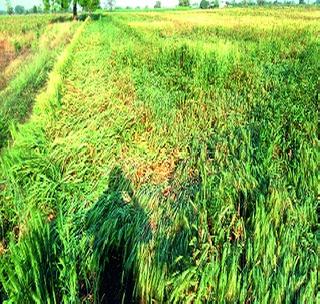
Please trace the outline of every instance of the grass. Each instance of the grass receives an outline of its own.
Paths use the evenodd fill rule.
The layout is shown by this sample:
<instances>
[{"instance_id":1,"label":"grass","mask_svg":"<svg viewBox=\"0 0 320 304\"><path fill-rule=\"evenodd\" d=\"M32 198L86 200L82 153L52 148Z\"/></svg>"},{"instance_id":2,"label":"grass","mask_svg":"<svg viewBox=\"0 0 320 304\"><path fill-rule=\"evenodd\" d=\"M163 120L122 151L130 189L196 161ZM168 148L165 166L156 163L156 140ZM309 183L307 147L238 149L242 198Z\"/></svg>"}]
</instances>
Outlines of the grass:
<instances>
[{"instance_id":1,"label":"grass","mask_svg":"<svg viewBox=\"0 0 320 304\"><path fill-rule=\"evenodd\" d=\"M5 146L10 138L10 129L18 122L23 122L30 111L35 98L39 91L44 85L50 71L55 63L55 59L59 53L68 42L78 24L69 22L67 23L48 25L41 36L36 41L37 46L27 55L23 55L22 62L19 57L12 62L3 74L7 83L0 93L0 148ZM38 16L30 18L37 20ZM11 75L6 77L6 72Z\"/></svg>"},{"instance_id":2,"label":"grass","mask_svg":"<svg viewBox=\"0 0 320 304\"><path fill-rule=\"evenodd\" d=\"M72 18L67 15L60 15L40 15L18 16L0 16L0 50L2 54L0 61L0 90L4 89L10 80L16 76L19 71L19 67L25 64L26 61L30 60L30 56L34 55L43 45L44 35L52 38L52 33L60 27L57 23L65 23Z\"/></svg>"},{"instance_id":3,"label":"grass","mask_svg":"<svg viewBox=\"0 0 320 304\"><path fill-rule=\"evenodd\" d=\"M0 39L8 39L11 41L15 41L19 40L21 42L29 41L29 45L36 41L36 37L37 39L45 29L48 24L52 23L62 22L71 19L71 16L60 14L44 14L42 15L39 14L35 15L11 16L1 16L0 19L1 20L0 27Z\"/></svg>"},{"instance_id":4,"label":"grass","mask_svg":"<svg viewBox=\"0 0 320 304\"><path fill-rule=\"evenodd\" d=\"M319 264L317 252L319 231L317 219L317 111L319 80L319 10L287 9L284 20L279 18L283 11L276 9L259 9L260 18L251 15L256 11L248 8L206 12L194 11L147 13L111 13L96 21L88 21L79 28L71 43L57 61L46 90L38 96L30 120L13 132L13 145L5 149L1 156L0 185L0 205L2 249L0 275L2 300L8 303L135 303L204 303L208 302L311 303L317 300L317 268Z\"/></svg>"}]
</instances>

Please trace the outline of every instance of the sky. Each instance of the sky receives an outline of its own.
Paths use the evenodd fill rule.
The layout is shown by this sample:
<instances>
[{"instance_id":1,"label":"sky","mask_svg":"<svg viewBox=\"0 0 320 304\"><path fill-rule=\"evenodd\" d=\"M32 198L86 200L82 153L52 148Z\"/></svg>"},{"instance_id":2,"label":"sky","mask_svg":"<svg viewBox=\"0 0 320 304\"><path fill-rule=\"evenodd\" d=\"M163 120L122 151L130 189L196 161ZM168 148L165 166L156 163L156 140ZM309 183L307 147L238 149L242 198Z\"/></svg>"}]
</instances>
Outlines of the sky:
<instances>
[{"instance_id":1,"label":"sky","mask_svg":"<svg viewBox=\"0 0 320 304\"><path fill-rule=\"evenodd\" d=\"M116 6L126 7L128 6L132 7L136 7L139 6L144 8L146 6L153 7L156 1L157 0L116 0ZM37 5L42 4L42 0L11 0L12 5L13 7L18 4L22 5L26 8L30 8L34 5ZM178 4L178 0L161 0L162 6L165 7L173 7L177 5ZM0 0L0 10L3 10L5 7L5 0ZM103 7L107 0L101 0L102 7Z\"/></svg>"},{"instance_id":2,"label":"sky","mask_svg":"<svg viewBox=\"0 0 320 304\"><path fill-rule=\"evenodd\" d=\"M157 0L116 0L116 6L126 7L128 6L135 7L137 6L144 7L148 5L149 7L153 7L156 1ZM167 7L173 7L177 5L178 4L178 0L161 0L161 2L162 6Z\"/></svg>"}]
</instances>

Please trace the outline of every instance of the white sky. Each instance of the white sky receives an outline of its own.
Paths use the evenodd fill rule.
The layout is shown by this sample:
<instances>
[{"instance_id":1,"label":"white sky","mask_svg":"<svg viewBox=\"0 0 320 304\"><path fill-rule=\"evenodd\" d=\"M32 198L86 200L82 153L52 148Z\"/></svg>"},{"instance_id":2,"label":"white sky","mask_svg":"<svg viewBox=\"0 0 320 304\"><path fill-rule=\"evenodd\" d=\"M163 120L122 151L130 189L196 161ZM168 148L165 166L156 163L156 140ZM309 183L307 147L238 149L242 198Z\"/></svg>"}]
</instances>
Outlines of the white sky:
<instances>
[{"instance_id":1,"label":"white sky","mask_svg":"<svg viewBox=\"0 0 320 304\"><path fill-rule=\"evenodd\" d=\"M145 7L147 4L149 7L153 7L156 1L157 0L116 0L116 6L127 7L127 6L134 7L138 6L143 7ZM178 0L161 0L161 3L163 7L173 7L177 5L178 4Z\"/></svg>"}]
</instances>

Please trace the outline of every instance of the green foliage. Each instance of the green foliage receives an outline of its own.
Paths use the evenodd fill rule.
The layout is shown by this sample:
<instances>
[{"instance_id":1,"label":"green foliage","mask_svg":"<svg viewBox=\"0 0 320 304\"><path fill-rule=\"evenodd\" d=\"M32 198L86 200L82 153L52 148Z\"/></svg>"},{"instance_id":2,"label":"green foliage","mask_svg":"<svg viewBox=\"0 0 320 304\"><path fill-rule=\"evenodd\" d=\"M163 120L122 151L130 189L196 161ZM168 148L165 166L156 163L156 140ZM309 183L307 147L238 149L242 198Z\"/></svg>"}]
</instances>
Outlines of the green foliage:
<instances>
[{"instance_id":1,"label":"green foliage","mask_svg":"<svg viewBox=\"0 0 320 304\"><path fill-rule=\"evenodd\" d=\"M186 7L190 6L190 1L188 0L179 0L179 6Z\"/></svg>"},{"instance_id":2,"label":"green foliage","mask_svg":"<svg viewBox=\"0 0 320 304\"><path fill-rule=\"evenodd\" d=\"M37 38L42 41L41 45L34 44L34 48L28 58L28 60L20 70L9 79L7 84L0 93L0 149L4 147L10 138L10 128L18 122L23 122L31 109L35 98L39 91L44 85L47 79L48 73L54 65L54 59L63 46L66 44L72 32L72 27L68 26L70 32L63 35L55 29L60 27L60 25L48 26L48 29L44 31L43 35ZM24 49L20 42L15 40L13 44L16 53L19 54ZM44 22L43 27L45 27L49 20L43 20ZM55 44L51 45L50 39L55 40ZM45 43L42 42L44 38L49 40ZM28 35L28 29L24 30Z\"/></svg>"},{"instance_id":3,"label":"green foliage","mask_svg":"<svg viewBox=\"0 0 320 304\"><path fill-rule=\"evenodd\" d=\"M1 269L0 278L4 290L12 303L57 303L55 292L55 283L58 278L53 265L58 263L55 256L56 248L51 245L56 243L56 239L55 232L51 230L48 224L43 222L40 216L35 211L30 224L30 233L17 244L11 244L10 262L4 263L4 267ZM21 286L28 286L27 292L21 292ZM13 276L16 279L12 280Z\"/></svg>"},{"instance_id":4,"label":"green foliage","mask_svg":"<svg viewBox=\"0 0 320 304\"><path fill-rule=\"evenodd\" d=\"M18 6L15 6L14 11L16 14L24 14L25 13L25 9L24 6L20 5L16 5Z\"/></svg>"},{"instance_id":5,"label":"green foliage","mask_svg":"<svg viewBox=\"0 0 320 304\"><path fill-rule=\"evenodd\" d=\"M69 10L71 2L71 0L43 0L44 10L46 12L65 12Z\"/></svg>"},{"instance_id":6,"label":"green foliage","mask_svg":"<svg viewBox=\"0 0 320 304\"><path fill-rule=\"evenodd\" d=\"M200 12L116 13L83 24L57 62L50 76L46 90L38 97L30 120L13 132L13 145L2 152L0 164L0 217L2 221L0 256L1 298L8 303L89 303L107 300L112 303L293 303L313 303L317 301L318 235L317 208L317 121L319 50L317 11L294 8L284 10L260 8Z\"/></svg>"},{"instance_id":7,"label":"green foliage","mask_svg":"<svg viewBox=\"0 0 320 304\"><path fill-rule=\"evenodd\" d=\"M0 148L4 146L9 137L9 131L10 121L22 121L30 109L35 97L35 95L46 79L48 70L53 64L53 62L49 52L42 52L37 58L31 61L29 65L26 66L9 85L6 90L0 93L0 111L1 113L0 120L3 127L0 130L1 137Z\"/></svg>"},{"instance_id":8,"label":"green foliage","mask_svg":"<svg viewBox=\"0 0 320 304\"><path fill-rule=\"evenodd\" d=\"M83 9L87 11L92 12L98 8L100 7L100 0L79 0L78 2L82 7Z\"/></svg>"},{"instance_id":9,"label":"green foliage","mask_svg":"<svg viewBox=\"0 0 320 304\"><path fill-rule=\"evenodd\" d=\"M60 0L56 2L59 4L59 5L62 11L64 11L68 10L68 9L70 6L70 0Z\"/></svg>"},{"instance_id":10,"label":"green foliage","mask_svg":"<svg viewBox=\"0 0 320 304\"><path fill-rule=\"evenodd\" d=\"M12 37L13 39L17 38L21 42L25 40L21 34L25 34L30 36L40 30L42 30L50 23L54 23L56 18L62 15L57 16L49 15L42 15L40 16L31 17L29 16L24 16L12 17L2 16L0 22L0 32L2 36L6 39Z\"/></svg>"},{"instance_id":11,"label":"green foliage","mask_svg":"<svg viewBox=\"0 0 320 304\"><path fill-rule=\"evenodd\" d=\"M49 12L50 10L50 5L51 7L50 2L50 0L43 0L44 10L44 12Z\"/></svg>"},{"instance_id":12,"label":"green foliage","mask_svg":"<svg viewBox=\"0 0 320 304\"><path fill-rule=\"evenodd\" d=\"M115 0L108 0L107 3L107 7L111 12L114 8L115 4Z\"/></svg>"},{"instance_id":13,"label":"green foliage","mask_svg":"<svg viewBox=\"0 0 320 304\"><path fill-rule=\"evenodd\" d=\"M45 12L49 12L50 10L54 12L61 11L66 11L68 10L70 6L71 0L43 0L44 10Z\"/></svg>"},{"instance_id":14,"label":"green foliage","mask_svg":"<svg viewBox=\"0 0 320 304\"><path fill-rule=\"evenodd\" d=\"M200 3L200 8L205 9L207 9L209 6L209 1L205 0L202 0Z\"/></svg>"},{"instance_id":15,"label":"green foliage","mask_svg":"<svg viewBox=\"0 0 320 304\"><path fill-rule=\"evenodd\" d=\"M161 8L161 1L156 1L155 6L154 4L154 8Z\"/></svg>"},{"instance_id":16,"label":"green foliage","mask_svg":"<svg viewBox=\"0 0 320 304\"><path fill-rule=\"evenodd\" d=\"M10 0L6 0L6 7L7 13L8 15L12 15L14 12L14 10Z\"/></svg>"},{"instance_id":17,"label":"green foliage","mask_svg":"<svg viewBox=\"0 0 320 304\"><path fill-rule=\"evenodd\" d=\"M35 5L34 5L31 10L32 13L34 14L38 13L38 7Z\"/></svg>"},{"instance_id":18,"label":"green foliage","mask_svg":"<svg viewBox=\"0 0 320 304\"><path fill-rule=\"evenodd\" d=\"M257 0L257 5L264 5L266 3L265 0Z\"/></svg>"}]
</instances>

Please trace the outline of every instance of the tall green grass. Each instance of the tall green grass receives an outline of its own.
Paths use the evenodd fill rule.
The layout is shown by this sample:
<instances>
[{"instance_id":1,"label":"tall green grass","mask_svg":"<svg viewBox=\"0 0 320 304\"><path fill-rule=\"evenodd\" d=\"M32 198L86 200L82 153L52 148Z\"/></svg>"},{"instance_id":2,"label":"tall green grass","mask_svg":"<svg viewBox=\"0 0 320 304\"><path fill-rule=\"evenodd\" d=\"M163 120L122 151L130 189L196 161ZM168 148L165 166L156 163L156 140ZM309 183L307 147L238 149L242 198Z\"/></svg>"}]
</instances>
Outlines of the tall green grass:
<instances>
[{"instance_id":1,"label":"tall green grass","mask_svg":"<svg viewBox=\"0 0 320 304\"><path fill-rule=\"evenodd\" d=\"M256 24L254 39L234 35L229 29L217 32L214 21L200 32L198 26L176 25L175 19L186 13L159 13L157 23L147 14L110 14L98 21L91 21L83 25L51 74L47 91L38 97L31 119L14 134L14 146L5 150L1 158L0 193L2 226L1 237L5 252L0 256L2 301L25 303L131 303L135 302L184 303L248 302L263 303L317 302L318 232L317 211L317 94L319 62L319 41L313 28L293 29L285 23L275 31L267 31ZM265 10L266 15L274 14L274 10Z\"/></svg>"},{"instance_id":2,"label":"tall green grass","mask_svg":"<svg viewBox=\"0 0 320 304\"><path fill-rule=\"evenodd\" d=\"M49 71L51 70L59 53L68 42L76 28L76 24L72 25L68 24L65 26L69 27L69 31L61 36L54 26L47 29L39 40L41 43L31 56L26 57L26 61L17 74L0 93L0 148L3 148L7 144L10 139L10 128L14 128L17 124L26 120L36 96L44 85L47 79ZM52 41L56 41L55 44L51 45Z\"/></svg>"}]
</instances>

